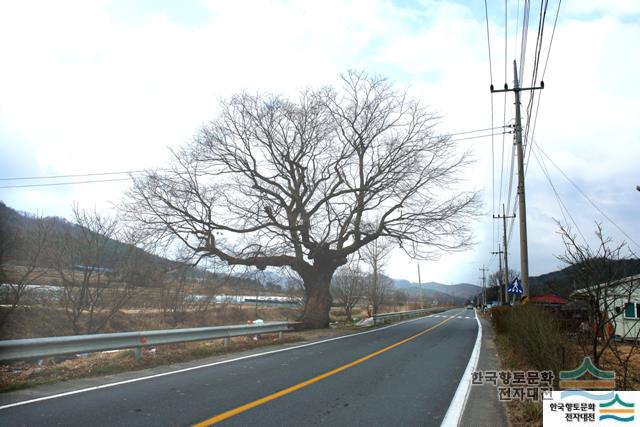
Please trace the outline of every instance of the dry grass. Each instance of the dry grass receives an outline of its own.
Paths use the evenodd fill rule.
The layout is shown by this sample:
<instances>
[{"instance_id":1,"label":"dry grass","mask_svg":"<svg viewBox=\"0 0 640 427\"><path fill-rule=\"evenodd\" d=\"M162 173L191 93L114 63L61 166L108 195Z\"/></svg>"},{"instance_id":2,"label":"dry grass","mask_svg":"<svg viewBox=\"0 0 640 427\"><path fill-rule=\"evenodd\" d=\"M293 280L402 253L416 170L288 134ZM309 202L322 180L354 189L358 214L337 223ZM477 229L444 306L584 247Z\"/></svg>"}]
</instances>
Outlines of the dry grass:
<instances>
[{"instance_id":1,"label":"dry grass","mask_svg":"<svg viewBox=\"0 0 640 427\"><path fill-rule=\"evenodd\" d=\"M543 427L542 412L542 402L513 400L507 403L508 415L510 425L514 427ZM527 370L527 365L525 360L519 352L515 350L505 335L501 334L496 334L496 345L503 370Z\"/></svg>"},{"instance_id":2,"label":"dry grass","mask_svg":"<svg viewBox=\"0 0 640 427\"><path fill-rule=\"evenodd\" d=\"M255 306L223 305L213 305L204 313L189 312L185 313L181 322L173 323L170 315L164 316L161 310L153 309L121 310L113 316L101 333L121 332L206 326L215 326L245 323L249 320L262 319L266 321L293 321L298 318L299 309L282 307L260 307L256 310ZM72 335L73 331L63 309L55 306L21 306L16 309L4 324L0 325L0 339L12 339ZM4 307L0 307L0 311L8 309Z\"/></svg>"},{"instance_id":3,"label":"dry grass","mask_svg":"<svg viewBox=\"0 0 640 427\"><path fill-rule=\"evenodd\" d=\"M620 343L618 346L619 355L624 360L629 353L632 352L628 365L627 382L626 389L623 385L623 368L618 360L614 355L611 349L607 349L600 360L600 368L607 370L616 370L616 389L621 390L640 390L640 348L638 348L640 343L634 345L630 343Z\"/></svg>"}]
</instances>

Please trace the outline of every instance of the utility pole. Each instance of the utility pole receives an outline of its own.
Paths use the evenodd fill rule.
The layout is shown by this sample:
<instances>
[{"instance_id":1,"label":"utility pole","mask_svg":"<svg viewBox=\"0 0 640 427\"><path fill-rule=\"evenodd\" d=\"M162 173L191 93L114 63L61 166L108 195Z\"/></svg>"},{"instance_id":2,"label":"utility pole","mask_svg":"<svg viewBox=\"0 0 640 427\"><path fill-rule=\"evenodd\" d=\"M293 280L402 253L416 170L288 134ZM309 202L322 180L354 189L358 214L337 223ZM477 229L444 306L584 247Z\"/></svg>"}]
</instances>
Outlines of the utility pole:
<instances>
[{"instance_id":1,"label":"utility pole","mask_svg":"<svg viewBox=\"0 0 640 427\"><path fill-rule=\"evenodd\" d=\"M520 243L521 279L523 287L523 296L529 296L528 254L526 215L525 186L524 177L524 160L522 136L521 111L520 92L544 89L544 82L541 82L539 87L521 88L519 82L516 62L514 59L514 87L510 90L505 82L504 90L495 90L492 84L490 88L491 92L514 92L515 98L516 113L515 134L515 140L517 156L518 170L518 185L517 189L519 209L520 233ZM505 254L507 249L505 244Z\"/></svg>"},{"instance_id":2,"label":"utility pole","mask_svg":"<svg viewBox=\"0 0 640 427\"><path fill-rule=\"evenodd\" d=\"M484 266L480 269L479 269L482 273L482 294L483 296L482 301L482 305L485 306L486 304L486 279L485 274L488 269L483 265Z\"/></svg>"},{"instance_id":3,"label":"utility pole","mask_svg":"<svg viewBox=\"0 0 640 427\"><path fill-rule=\"evenodd\" d=\"M504 290L502 282L501 276L504 276L504 272L502 268L502 254L504 253L501 249L499 243L498 246L498 251L492 252L493 253L491 254L498 255L499 266L499 270L501 274L497 277L498 284L499 304L502 305L503 303L503 290Z\"/></svg>"},{"instance_id":4,"label":"utility pole","mask_svg":"<svg viewBox=\"0 0 640 427\"><path fill-rule=\"evenodd\" d=\"M421 309L424 309L424 303L422 285L421 280L420 265L418 262L418 277L419 281L420 297Z\"/></svg>"},{"instance_id":5,"label":"utility pole","mask_svg":"<svg viewBox=\"0 0 640 427\"><path fill-rule=\"evenodd\" d=\"M503 219L503 229L504 265L505 266L503 275L504 285L503 283L504 289L500 291L504 293L504 297L502 301L503 304L508 304L508 291L507 293L509 279L508 274L509 271L508 266L508 252L507 247L506 224L506 219L511 218L515 218L515 215L507 216L505 212L505 208L503 203L503 215L493 216L495 220L496 219Z\"/></svg>"}]
</instances>

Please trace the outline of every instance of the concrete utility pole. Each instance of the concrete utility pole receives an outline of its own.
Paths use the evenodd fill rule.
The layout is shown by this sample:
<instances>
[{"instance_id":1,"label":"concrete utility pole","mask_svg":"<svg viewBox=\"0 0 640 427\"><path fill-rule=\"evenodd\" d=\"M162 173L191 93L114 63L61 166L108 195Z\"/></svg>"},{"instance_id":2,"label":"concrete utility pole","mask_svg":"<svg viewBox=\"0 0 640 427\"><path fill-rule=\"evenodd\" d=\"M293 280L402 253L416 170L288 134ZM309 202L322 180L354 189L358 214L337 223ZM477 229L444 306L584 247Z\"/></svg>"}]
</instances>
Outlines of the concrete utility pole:
<instances>
[{"instance_id":1,"label":"concrete utility pole","mask_svg":"<svg viewBox=\"0 0 640 427\"><path fill-rule=\"evenodd\" d=\"M518 186L517 190L519 207L520 235L520 250L521 270L520 275L523 287L523 296L529 296L528 253L527 237L526 214L525 188L524 175L524 160L522 136L521 111L520 92L540 89L544 89L544 82L541 82L539 87L521 88L519 82L516 62L514 59L514 88L510 90L505 82L504 90L494 90L493 85L490 88L492 93L497 92L514 92L515 98L516 113L515 134L515 139L518 167ZM505 253L507 248L505 244Z\"/></svg>"},{"instance_id":2,"label":"concrete utility pole","mask_svg":"<svg viewBox=\"0 0 640 427\"><path fill-rule=\"evenodd\" d=\"M502 280L499 275L497 278L499 292L498 290L499 298L499 304L502 305L503 303L503 293L504 289L503 287ZM504 272L502 268L502 254L504 253L501 249L499 244L498 247L498 251L492 252L492 254L497 255L498 255L499 267L499 272L500 270L502 276L504 276Z\"/></svg>"},{"instance_id":3,"label":"concrete utility pole","mask_svg":"<svg viewBox=\"0 0 640 427\"><path fill-rule=\"evenodd\" d=\"M509 273L508 264L507 236L506 233L506 219L511 218L515 218L516 215L506 216L504 203L503 205L503 215L493 216L495 220L496 219L503 219L503 227L504 263L505 269L504 267L503 282L504 280L503 287L505 288L500 291L504 293L504 297L502 301L503 304L508 304L508 293L507 291L509 282L508 271Z\"/></svg>"},{"instance_id":4,"label":"concrete utility pole","mask_svg":"<svg viewBox=\"0 0 640 427\"><path fill-rule=\"evenodd\" d=\"M419 263L418 266L418 276L420 293L420 297L421 309L424 309L424 302L422 286L421 280L420 265Z\"/></svg>"},{"instance_id":5,"label":"concrete utility pole","mask_svg":"<svg viewBox=\"0 0 640 427\"><path fill-rule=\"evenodd\" d=\"M482 273L482 297L483 295L482 301L482 305L485 306L486 304L486 279L485 274L488 269L483 265L484 266L480 269L479 269Z\"/></svg>"}]
</instances>

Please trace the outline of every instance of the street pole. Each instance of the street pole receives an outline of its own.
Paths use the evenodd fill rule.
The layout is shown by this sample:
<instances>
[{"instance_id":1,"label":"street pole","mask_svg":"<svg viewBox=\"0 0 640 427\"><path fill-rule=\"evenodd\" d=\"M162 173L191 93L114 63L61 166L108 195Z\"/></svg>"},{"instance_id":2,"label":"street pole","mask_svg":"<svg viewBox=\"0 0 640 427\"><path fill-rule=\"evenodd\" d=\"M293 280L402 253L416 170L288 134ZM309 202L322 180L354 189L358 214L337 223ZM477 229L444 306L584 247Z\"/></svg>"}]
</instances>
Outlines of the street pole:
<instances>
[{"instance_id":1,"label":"street pole","mask_svg":"<svg viewBox=\"0 0 640 427\"><path fill-rule=\"evenodd\" d=\"M424 309L424 303L422 287L420 269L420 265L418 262L418 275L419 283L420 297L421 309Z\"/></svg>"},{"instance_id":2,"label":"street pole","mask_svg":"<svg viewBox=\"0 0 640 427\"><path fill-rule=\"evenodd\" d=\"M499 267L499 272L501 273L497 278L498 284L499 304L502 305L503 303L503 289L501 276L505 275L504 274L502 267L502 256L504 252L500 249L500 244L498 244L498 251L492 252L492 254L497 255L498 255Z\"/></svg>"},{"instance_id":3,"label":"street pole","mask_svg":"<svg viewBox=\"0 0 640 427\"><path fill-rule=\"evenodd\" d=\"M508 304L508 291L507 293L509 279L508 274L509 271L508 266L508 255L507 244L506 223L506 219L511 218L515 218L516 215L506 216L505 207L503 203L503 215L493 216L495 220L496 219L503 219L503 230L504 264L505 266L503 276L503 289L501 289L501 295L503 294L502 304Z\"/></svg>"},{"instance_id":4,"label":"street pole","mask_svg":"<svg viewBox=\"0 0 640 427\"><path fill-rule=\"evenodd\" d=\"M482 269L478 269L482 272L482 294L483 298L482 299L482 303L483 307L486 306L486 281L485 272L489 270L483 265Z\"/></svg>"},{"instance_id":5,"label":"street pole","mask_svg":"<svg viewBox=\"0 0 640 427\"><path fill-rule=\"evenodd\" d=\"M505 304L508 304L508 289L509 281L508 256L507 244L506 229L506 222L507 216L506 218L504 203L503 205L503 217L502 215L503 223L503 234L504 256L504 266L505 266L503 278L504 282L504 300ZM516 217L514 215L509 217Z\"/></svg>"},{"instance_id":6,"label":"street pole","mask_svg":"<svg viewBox=\"0 0 640 427\"><path fill-rule=\"evenodd\" d=\"M515 136L518 170L518 185L517 189L519 210L520 238L520 260L521 264L520 273L523 289L523 296L529 297L528 249L527 238L526 209L524 171L524 159L522 135L521 110L520 93L522 91L544 89L544 82L541 82L539 87L521 88L519 82L517 71L517 64L514 59L514 89L509 89L506 83L503 90L495 90L491 84L491 92L514 92L516 111ZM508 250L505 244L505 252Z\"/></svg>"}]
</instances>

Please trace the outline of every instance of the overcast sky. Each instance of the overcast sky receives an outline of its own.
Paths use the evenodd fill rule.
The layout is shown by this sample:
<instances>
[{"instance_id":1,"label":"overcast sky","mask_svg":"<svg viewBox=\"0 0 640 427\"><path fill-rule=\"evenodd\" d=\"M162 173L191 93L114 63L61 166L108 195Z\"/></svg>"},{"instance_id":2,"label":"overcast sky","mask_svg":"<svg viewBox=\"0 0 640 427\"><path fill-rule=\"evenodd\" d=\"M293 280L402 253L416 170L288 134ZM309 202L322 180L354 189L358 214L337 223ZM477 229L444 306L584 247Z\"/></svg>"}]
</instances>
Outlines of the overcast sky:
<instances>
[{"instance_id":1,"label":"overcast sky","mask_svg":"<svg viewBox=\"0 0 640 427\"><path fill-rule=\"evenodd\" d=\"M492 127L489 60L484 5L481 1L197 1L81 1L0 2L0 178L115 172L162 167L169 157L169 149L188 142L201 124L215 116L218 100L246 89L292 94L304 87L334 83L339 72L358 68L389 77L441 115L440 133L455 133ZM640 182L640 86L640 1L602 1L576 0L562 2L545 77L546 88L541 93L534 141L599 208L629 236L625 236L581 195L545 157L549 175L562 201L587 240L592 242L594 221L599 221L614 239L640 242L640 193L634 189ZM466 174L469 188L483 191L484 213L475 226L475 247L462 254L444 254L439 260L421 263L423 281L479 283L479 268L484 264L496 270L498 261L490 255L500 235L493 217L501 200L513 204L514 196L500 190L503 137L487 138L460 141L461 146L472 148L476 163ZM563 252L554 219L564 220L559 205L538 161L531 155L526 176L531 276L560 268L555 255ZM17 210L70 218L72 202L108 211L130 184L126 181L23 188L0 188L0 199ZM509 1L505 56L504 3L490 1L488 9L494 86L513 85L512 61L521 57L522 1ZM532 1L523 85L530 86L540 4ZM508 124L514 118L512 94L493 94L494 126L503 126L504 105ZM393 277L417 281L416 263L397 255L387 270ZM558 1L550 1L541 52L546 60ZM44 180L0 181L0 186L122 177L109 176ZM505 136L503 188L508 183L512 135ZM519 267L518 231L515 227L509 250L510 266ZM631 241L630 245L639 254L640 247Z\"/></svg>"}]
</instances>

